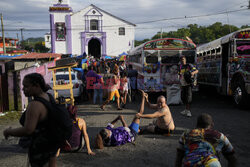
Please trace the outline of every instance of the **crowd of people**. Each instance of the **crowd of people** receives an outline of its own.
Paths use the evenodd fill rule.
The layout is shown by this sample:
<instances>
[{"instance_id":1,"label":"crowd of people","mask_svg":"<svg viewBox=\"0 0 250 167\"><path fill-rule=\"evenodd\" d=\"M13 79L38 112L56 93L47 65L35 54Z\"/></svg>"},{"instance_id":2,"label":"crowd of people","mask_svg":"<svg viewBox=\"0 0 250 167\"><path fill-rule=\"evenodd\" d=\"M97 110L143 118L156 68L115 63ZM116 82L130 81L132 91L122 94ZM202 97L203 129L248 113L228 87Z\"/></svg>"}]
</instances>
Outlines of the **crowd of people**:
<instances>
[{"instance_id":1,"label":"crowd of people","mask_svg":"<svg viewBox=\"0 0 250 167\"><path fill-rule=\"evenodd\" d=\"M137 78L138 72L133 69L131 65L129 65L128 69L124 61L118 61L112 60L108 62L102 61L101 60L96 63L91 63L86 70L80 75L83 82L84 87L84 91L83 93L87 92L87 96L83 99L88 99L89 102L95 104L99 103L102 110L105 110L105 106L111 101L115 101L117 105L117 110L121 110L126 107L127 98L134 101L137 88ZM103 102L104 97L107 99Z\"/></svg>"},{"instance_id":2,"label":"crowd of people","mask_svg":"<svg viewBox=\"0 0 250 167\"><path fill-rule=\"evenodd\" d=\"M140 104L139 111L134 116L134 118L129 126L122 115L119 115L104 128L97 133L95 140L95 148L100 149L110 146L117 146L129 143L135 142L137 136L146 132L155 134L170 135L175 131L175 124L170 110L167 104L165 96L158 96L156 105L149 102L149 95L142 90L137 90L136 81L138 73L131 66L127 69L125 63L112 61L108 63L103 61L95 66L90 64L87 71L83 73L82 78L86 86L86 92L90 102L96 104L98 100L102 111L110 101L115 100L117 105L117 109L120 110L126 105L128 92L131 88L131 99L136 92L140 92ZM50 128L46 124L48 121L48 110L43 104L33 99L28 105L23 126L19 128L8 128L3 133L6 139L10 136L14 136L18 137L25 136L31 136L32 141L29 147L29 161L32 166L56 166L56 157L59 156L59 150L66 152L78 152L85 144L89 155L95 155L91 148L85 120L77 116L77 110L76 106L68 106L69 115L72 121L72 136L61 145L51 143L49 139L45 138L42 134ZM213 129L214 122L210 115L203 113L197 118L197 125L195 129L184 132L180 138L176 157L175 166L179 167L183 166L188 167L221 167L219 160L218 153L221 152L229 162L228 166L236 167L236 160L233 147L227 138L224 134ZM23 91L26 97L40 97L50 102L48 94L46 93L47 89L43 76L37 73L26 75L23 82ZM186 82L184 74L188 69L193 77L198 72L193 65L186 65L185 57L181 57L180 73L180 77L182 89L182 96L185 106L185 110L181 113L191 117L190 104L192 100L192 92L190 92L190 83ZM140 122L144 119L152 119L156 118L152 123L145 127L140 127ZM151 109L155 111L151 114L144 114L145 103ZM123 127L113 127L119 121L121 121ZM106 97L105 102L101 101Z\"/></svg>"}]
</instances>

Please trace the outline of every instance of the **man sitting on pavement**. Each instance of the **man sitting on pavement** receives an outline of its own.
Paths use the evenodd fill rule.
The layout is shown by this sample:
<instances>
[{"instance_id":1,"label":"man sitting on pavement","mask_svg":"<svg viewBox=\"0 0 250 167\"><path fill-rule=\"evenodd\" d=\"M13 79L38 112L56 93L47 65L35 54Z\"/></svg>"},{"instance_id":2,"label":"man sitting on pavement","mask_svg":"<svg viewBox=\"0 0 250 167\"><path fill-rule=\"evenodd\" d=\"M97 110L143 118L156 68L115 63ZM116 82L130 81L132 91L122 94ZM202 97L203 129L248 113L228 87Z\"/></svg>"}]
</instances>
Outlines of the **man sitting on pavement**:
<instances>
[{"instance_id":1,"label":"man sitting on pavement","mask_svg":"<svg viewBox=\"0 0 250 167\"><path fill-rule=\"evenodd\" d=\"M166 103L166 100L164 96L159 96L157 100L157 104L151 104L148 99L148 94L141 90L139 91L142 91L145 97L148 107L157 111L152 114L144 114L138 113L137 116L139 118L146 118L148 119L157 118L153 123L148 125L145 130L146 130L152 133L163 134L169 134L169 133L174 131L175 127L173 119L169 108Z\"/></svg>"},{"instance_id":2,"label":"man sitting on pavement","mask_svg":"<svg viewBox=\"0 0 250 167\"><path fill-rule=\"evenodd\" d=\"M190 130L184 133L181 137L179 141L179 148L177 148L177 155L175 165L175 167L195 167L193 166L202 167L221 167L219 160L218 153L221 152L228 161L228 167L236 167L236 159L234 155L234 150L231 144L227 138L224 134L212 129L214 124L211 115L203 113L198 117L197 121L197 125L196 129Z\"/></svg>"}]
</instances>

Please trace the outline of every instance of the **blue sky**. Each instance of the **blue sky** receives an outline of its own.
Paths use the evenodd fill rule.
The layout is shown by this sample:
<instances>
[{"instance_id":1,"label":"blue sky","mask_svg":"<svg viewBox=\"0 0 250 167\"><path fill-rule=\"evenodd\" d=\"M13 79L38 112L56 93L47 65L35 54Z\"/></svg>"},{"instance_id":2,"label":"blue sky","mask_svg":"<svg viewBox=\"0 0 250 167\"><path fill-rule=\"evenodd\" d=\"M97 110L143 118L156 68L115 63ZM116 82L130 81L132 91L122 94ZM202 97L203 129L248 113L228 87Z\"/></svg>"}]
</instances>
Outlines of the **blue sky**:
<instances>
[{"instance_id":1,"label":"blue sky","mask_svg":"<svg viewBox=\"0 0 250 167\"><path fill-rule=\"evenodd\" d=\"M216 22L221 22L224 24L232 24L239 27L246 24L250 25L250 9L247 9L248 4L248 0L172 0L69 0L74 12L81 10L91 4L93 4L114 15L130 22L137 24L135 37L138 41L146 38L150 38L162 29L165 32L175 30L185 27L189 24L196 24L204 26L210 25ZM29 37L43 37L44 33L49 32L49 14L48 9L53 3L57 3L57 0L0 0L0 13L2 13L4 18L4 23L6 31L5 34L6 37L21 38L20 28L24 28L23 34L25 39ZM138 23L162 19L168 19L170 18L181 18L179 19L166 20L144 24L140 24ZM219 15L203 16L205 15L214 14L228 11L228 14L224 13ZM191 16L201 16L203 17L188 18ZM241 10L233 13L236 10Z\"/></svg>"}]
</instances>

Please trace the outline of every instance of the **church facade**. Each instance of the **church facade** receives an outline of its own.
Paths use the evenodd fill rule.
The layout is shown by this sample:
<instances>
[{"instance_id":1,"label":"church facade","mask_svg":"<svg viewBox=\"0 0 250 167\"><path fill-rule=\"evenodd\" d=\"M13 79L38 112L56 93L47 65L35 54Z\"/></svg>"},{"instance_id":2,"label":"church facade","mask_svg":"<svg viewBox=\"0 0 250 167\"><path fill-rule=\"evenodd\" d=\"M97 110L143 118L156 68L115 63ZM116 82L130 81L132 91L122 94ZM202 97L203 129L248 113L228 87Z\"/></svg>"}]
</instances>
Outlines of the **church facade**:
<instances>
[{"instance_id":1,"label":"church facade","mask_svg":"<svg viewBox=\"0 0 250 167\"><path fill-rule=\"evenodd\" d=\"M81 55L84 53L99 58L107 56L117 56L123 52L127 52L129 50L134 47L135 29L135 24L129 22L115 16L103 10L92 4L85 8L77 12L73 12L73 11L69 4L69 0L60 0L49 8L50 16L51 49L52 53L70 54L77 55Z\"/></svg>"}]
</instances>

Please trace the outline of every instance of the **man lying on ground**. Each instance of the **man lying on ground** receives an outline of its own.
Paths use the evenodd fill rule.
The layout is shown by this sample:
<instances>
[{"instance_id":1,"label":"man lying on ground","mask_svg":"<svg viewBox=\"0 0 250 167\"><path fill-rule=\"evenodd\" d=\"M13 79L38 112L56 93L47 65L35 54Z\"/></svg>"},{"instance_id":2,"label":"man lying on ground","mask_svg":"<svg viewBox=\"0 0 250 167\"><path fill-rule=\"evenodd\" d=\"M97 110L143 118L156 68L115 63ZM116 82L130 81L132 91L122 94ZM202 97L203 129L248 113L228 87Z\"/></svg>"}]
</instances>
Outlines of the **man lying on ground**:
<instances>
[{"instance_id":1,"label":"man lying on ground","mask_svg":"<svg viewBox=\"0 0 250 167\"><path fill-rule=\"evenodd\" d=\"M150 108L156 111L152 114L144 114L138 113L137 116L139 118L145 118L147 119L158 118L152 122L154 123L149 124L143 131L145 131L145 130L152 133L163 134L168 134L174 131L175 127L173 119L169 108L166 103L166 100L164 96L159 96L157 99L157 104L151 104L148 99L148 94L146 93L142 90L140 90L144 96L146 100L146 102L149 108Z\"/></svg>"},{"instance_id":2,"label":"man lying on ground","mask_svg":"<svg viewBox=\"0 0 250 167\"><path fill-rule=\"evenodd\" d=\"M116 146L121 145L135 141L135 139L139 131L140 118L139 118L135 116L132 122L128 128L128 126L125 121L123 117L123 116L120 115L110 123L108 125L105 129L103 129L97 134L95 142L96 144L96 148L99 149L103 149L105 145L106 146ZM139 113L143 115L144 109L145 97L142 94L142 98ZM115 123L118 121L119 120L120 120L123 126L121 127L114 128Z\"/></svg>"}]
</instances>

